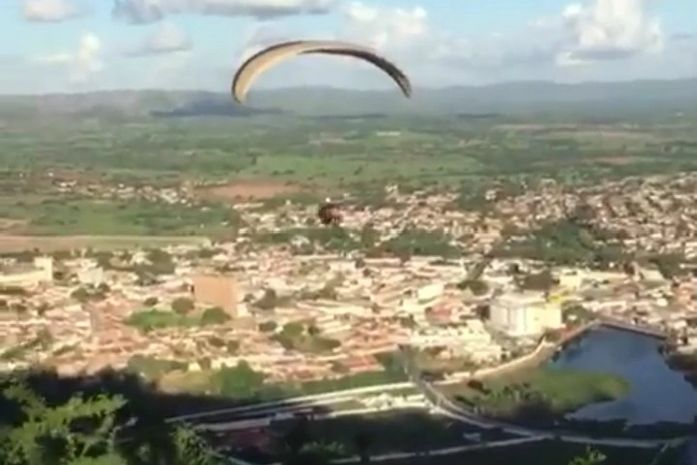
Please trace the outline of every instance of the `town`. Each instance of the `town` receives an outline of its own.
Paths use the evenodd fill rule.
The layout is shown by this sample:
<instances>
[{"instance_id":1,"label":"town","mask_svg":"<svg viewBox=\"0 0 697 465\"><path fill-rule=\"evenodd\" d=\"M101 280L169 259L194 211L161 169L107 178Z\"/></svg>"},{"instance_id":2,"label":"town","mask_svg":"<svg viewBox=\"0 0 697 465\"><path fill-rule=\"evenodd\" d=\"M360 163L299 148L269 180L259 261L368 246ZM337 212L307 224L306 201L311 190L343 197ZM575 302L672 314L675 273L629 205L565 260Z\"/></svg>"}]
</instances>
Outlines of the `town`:
<instances>
[{"instance_id":1,"label":"town","mask_svg":"<svg viewBox=\"0 0 697 465\"><path fill-rule=\"evenodd\" d=\"M342 226L320 227L315 219L317 206L287 201L272 210L251 202L234 204L241 225L233 241L109 251L77 250L50 255L34 252L4 256L2 265L0 311L0 369L7 371L40 365L54 368L62 375L92 374L106 368L135 370L158 380L163 388L210 390L207 374L244 365L263 375L264 383L281 384L343 379L356 375L381 373L386 367L381 357L407 346L418 352L422 366L449 376L462 371L492 368L533 351L541 337L601 319L639 328L644 327L670 335L679 352L697 352L697 281L690 267L697 254L697 231L694 225L697 175L681 174L670 178L628 179L573 191L550 181L511 194L495 188L483 192L481 208L457 208L457 192L417 191L403 194L397 185L386 186L384 206L353 207L350 195L343 196ZM565 226L582 224L581 249L564 242L557 257L550 250L553 239L530 239L536 231ZM147 193L168 203L187 196L169 187ZM529 257L519 251L533 241L544 257Z\"/></svg>"}]
</instances>

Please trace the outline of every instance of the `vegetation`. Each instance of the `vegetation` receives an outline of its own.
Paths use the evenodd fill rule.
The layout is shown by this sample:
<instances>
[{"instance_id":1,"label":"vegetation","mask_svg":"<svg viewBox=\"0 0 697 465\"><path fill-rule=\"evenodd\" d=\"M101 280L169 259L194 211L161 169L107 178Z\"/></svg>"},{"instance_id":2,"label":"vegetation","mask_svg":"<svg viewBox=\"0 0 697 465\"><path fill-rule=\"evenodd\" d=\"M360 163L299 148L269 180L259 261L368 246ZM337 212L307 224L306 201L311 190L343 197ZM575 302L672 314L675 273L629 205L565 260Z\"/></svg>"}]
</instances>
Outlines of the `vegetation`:
<instances>
[{"instance_id":1,"label":"vegetation","mask_svg":"<svg viewBox=\"0 0 697 465\"><path fill-rule=\"evenodd\" d=\"M108 291L108 287L93 287L81 286L73 291L70 297L82 303L93 301L100 301L105 299Z\"/></svg>"},{"instance_id":2,"label":"vegetation","mask_svg":"<svg viewBox=\"0 0 697 465\"><path fill-rule=\"evenodd\" d=\"M232 368L223 368L215 375L214 382L216 387L216 391L226 396L238 398L252 398L258 393L264 382L264 375L253 370L246 361L240 361L236 367Z\"/></svg>"},{"instance_id":3,"label":"vegetation","mask_svg":"<svg viewBox=\"0 0 697 465\"><path fill-rule=\"evenodd\" d=\"M126 400L120 396L109 396L102 394L93 397L73 396L67 402L54 406L49 405L45 399L21 383L14 383L4 388L3 397L12 404L13 409L18 413L10 424L3 420L4 428L0 429L0 462L9 465L136 465L148 463L161 463L165 465L217 465L219 460L208 445L194 431L180 427L169 429L165 426L163 433L170 436L171 452L165 461L154 461L155 457L163 455L163 451L156 448L152 444L142 443L139 448L117 441L123 429L123 424L117 424L117 414L126 407Z\"/></svg>"},{"instance_id":4,"label":"vegetation","mask_svg":"<svg viewBox=\"0 0 697 465\"><path fill-rule=\"evenodd\" d=\"M267 333L275 331L277 327L277 323L273 321L266 321L268 322L264 322L259 325L259 330Z\"/></svg>"},{"instance_id":5,"label":"vegetation","mask_svg":"<svg viewBox=\"0 0 697 465\"><path fill-rule=\"evenodd\" d=\"M233 210L226 206L217 204L194 206L173 205L159 202L137 201L133 202L104 200L96 201L57 196L25 198L15 196L13 201L11 197L5 198L0 197L0 217L27 221L20 231L25 234L48 235L132 235L207 236L216 237L231 236L239 223L239 218Z\"/></svg>"},{"instance_id":6,"label":"vegetation","mask_svg":"<svg viewBox=\"0 0 697 465\"><path fill-rule=\"evenodd\" d=\"M289 244L293 239L298 237L307 239L310 244L297 249L297 251L304 254L311 254L321 250L332 252L348 252L359 249L361 244L353 237L352 233L341 227L317 227L313 228L292 228L279 232L263 235L258 238L261 243L280 244Z\"/></svg>"},{"instance_id":7,"label":"vegetation","mask_svg":"<svg viewBox=\"0 0 697 465\"><path fill-rule=\"evenodd\" d=\"M143 407L151 408L159 403L136 398L130 399L119 394L83 393L51 401L26 386L23 382L11 381L2 391L3 413L0 431L0 462L12 465L151 465L221 465L226 462L216 454L209 443L192 430L163 422L159 412L144 416ZM371 455L399 451L427 451L436 445L443 447L461 445L463 430L456 425L419 412L382 414L368 417L349 417L313 422L304 419L275 423L272 427L276 436L275 458L284 465L297 464L328 465L331 459L356 454L367 464ZM514 463L500 456L511 451L519 460L534 451L534 457L545 462L553 456L552 463L568 463L572 465L599 465L609 458L609 463L645 465L653 454L639 457L635 451L605 448L601 451L578 446L559 448L560 443L548 442L503 449L499 452L486 450L487 461L477 460L477 463ZM221 378L224 385L235 392L242 393L248 388L259 387L261 377L242 363ZM503 439L499 432L484 432L483 440ZM128 427L126 421L132 417L137 421ZM443 457L444 463L449 463L450 457ZM245 386L235 380L245 379ZM462 455L452 457L462 460ZM627 460L615 460L621 456Z\"/></svg>"},{"instance_id":8,"label":"vegetation","mask_svg":"<svg viewBox=\"0 0 697 465\"><path fill-rule=\"evenodd\" d=\"M469 279L465 280L458 284L458 288L462 290L469 290L476 296L486 295L489 291L489 287L487 283L479 279Z\"/></svg>"},{"instance_id":9,"label":"vegetation","mask_svg":"<svg viewBox=\"0 0 697 465\"><path fill-rule=\"evenodd\" d=\"M130 315L126 322L126 324L137 328L144 332L148 332L153 330L174 327L187 327L196 325L196 320L187 316L172 312L152 309L144 311L136 312Z\"/></svg>"},{"instance_id":10,"label":"vegetation","mask_svg":"<svg viewBox=\"0 0 697 465\"><path fill-rule=\"evenodd\" d=\"M322 337L314 326L310 326L306 327L299 323L288 323L283 327L282 331L273 337L286 349L306 352L317 353L330 352L341 345L339 341Z\"/></svg>"},{"instance_id":11,"label":"vegetation","mask_svg":"<svg viewBox=\"0 0 697 465\"><path fill-rule=\"evenodd\" d=\"M194 309L194 305L193 301L189 298L180 297L174 300L171 305L173 311L181 315L187 315L190 311Z\"/></svg>"},{"instance_id":12,"label":"vegetation","mask_svg":"<svg viewBox=\"0 0 697 465\"><path fill-rule=\"evenodd\" d=\"M542 261L548 264L565 265L587 265L602 268L617 267L630 258L617 246L606 243L607 235L603 232L589 228L574 220L566 219L555 222L551 222L530 233L526 240L510 242L494 252L499 256L518 257Z\"/></svg>"},{"instance_id":13,"label":"vegetation","mask_svg":"<svg viewBox=\"0 0 697 465\"><path fill-rule=\"evenodd\" d=\"M377 248L370 253L375 254L386 254L396 256L406 260L412 256L439 256L445 258L451 258L461 256L461 251L456 247L451 244L452 239L443 233L438 231L428 231L415 228L403 230L400 235L395 238L381 244Z\"/></svg>"},{"instance_id":14,"label":"vegetation","mask_svg":"<svg viewBox=\"0 0 697 465\"><path fill-rule=\"evenodd\" d=\"M218 307L207 308L202 314L201 317L200 324L204 326L213 325L219 325L228 322L231 318L222 308Z\"/></svg>"},{"instance_id":15,"label":"vegetation","mask_svg":"<svg viewBox=\"0 0 697 465\"><path fill-rule=\"evenodd\" d=\"M168 311L153 309L140 311L132 313L125 322L129 325L137 328L146 333L153 330L169 328L182 328L200 326L219 325L224 324L230 321L229 315L219 308L210 308L199 314L188 313L189 304L180 302L177 306L179 312ZM175 304L171 305L174 309ZM186 301L190 302L187 298Z\"/></svg>"},{"instance_id":16,"label":"vegetation","mask_svg":"<svg viewBox=\"0 0 697 465\"><path fill-rule=\"evenodd\" d=\"M457 399L476 411L489 416L506 418L512 420L528 422L547 421L591 403L619 399L629 391L629 384L619 377L607 374L578 372L545 368L535 370L518 374L513 377L482 382L479 386L472 384L457 394Z\"/></svg>"},{"instance_id":17,"label":"vegetation","mask_svg":"<svg viewBox=\"0 0 697 465\"><path fill-rule=\"evenodd\" d=\"M271 311L282 304L287 301L279 297L274 289L266 289L263 296L257 301L252 305L255 307L262 310Z\"/></svg>"}]
</instances>

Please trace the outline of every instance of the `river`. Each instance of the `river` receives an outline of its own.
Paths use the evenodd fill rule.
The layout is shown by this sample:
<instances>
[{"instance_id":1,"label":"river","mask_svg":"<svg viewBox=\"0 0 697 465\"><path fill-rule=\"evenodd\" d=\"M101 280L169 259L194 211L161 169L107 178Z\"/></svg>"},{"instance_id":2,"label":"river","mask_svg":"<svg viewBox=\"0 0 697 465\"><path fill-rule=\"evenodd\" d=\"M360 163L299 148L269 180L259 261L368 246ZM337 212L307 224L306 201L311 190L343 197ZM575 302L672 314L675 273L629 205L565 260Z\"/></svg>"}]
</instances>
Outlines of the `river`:
<instances>
[{"instance_id":1,"label":"river","mask_svg":"<svg viewBox=\"0 0 697 465\"><path fill-rule=\"evenodd\" d=\"M669 368L659 351L660 341L653 338L629 332L606 328L598 328L590 331L585 335L570 344L550 362L553 367L590 371L613 373L622 377L630 383L631 389L628 395L619 400L589 405L572 414L569 418L599 420L625 419L628 424L640 425L661 422L692 423L697 415L697 390L687 382L682 374Z\"/></svg>"}]
</instances>

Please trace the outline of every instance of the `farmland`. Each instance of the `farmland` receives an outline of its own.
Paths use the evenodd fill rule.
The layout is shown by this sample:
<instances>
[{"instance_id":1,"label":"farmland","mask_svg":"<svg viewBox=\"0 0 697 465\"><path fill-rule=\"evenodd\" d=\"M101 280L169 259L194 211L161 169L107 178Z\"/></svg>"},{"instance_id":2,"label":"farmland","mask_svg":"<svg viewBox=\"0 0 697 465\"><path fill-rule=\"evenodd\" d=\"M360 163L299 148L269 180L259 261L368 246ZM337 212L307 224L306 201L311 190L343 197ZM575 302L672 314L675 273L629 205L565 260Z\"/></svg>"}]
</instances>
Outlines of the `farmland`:
<instances>
[{"instance_id":1,"label":"farmland","mask_svg":"<svg viewBox=\"0 0 697 465\"><path fill-rule=\"evenodd\" d=\"M234 204L250 200L267 201L291 197L314 203L347 191L361 194L370 204L368 193L394 182L406 190L426 187L464 189L474 193L495 182L511 181L529 186L546 177L571 185L597 182L601 179L691 171L697 168L697 119L669 113L606 117L557 115L550 113L465 115L425 114L384 114L318 118L311 115L273 114L240 117L208 116L165 118L154 112L115 117L103 107L80 117L5 118L0 146L0 234L42 236L193 236L220 237L235 229ZM125 198L110 194L125 188L190 192L182 201L163 203L151 198ZM69 183L58 193L55 188L60 182Z\"/></svg>"}]
</instances>

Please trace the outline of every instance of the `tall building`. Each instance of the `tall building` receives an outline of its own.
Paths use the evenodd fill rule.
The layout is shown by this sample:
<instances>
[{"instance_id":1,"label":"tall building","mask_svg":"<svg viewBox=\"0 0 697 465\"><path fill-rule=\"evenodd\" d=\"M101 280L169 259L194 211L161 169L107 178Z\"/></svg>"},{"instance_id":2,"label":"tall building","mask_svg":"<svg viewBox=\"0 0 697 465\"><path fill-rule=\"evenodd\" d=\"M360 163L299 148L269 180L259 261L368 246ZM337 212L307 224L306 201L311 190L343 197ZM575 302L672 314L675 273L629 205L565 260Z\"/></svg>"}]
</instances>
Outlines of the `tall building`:
<instances>
[{"instance_id":1,"label":"tall building","mask_svg":"<svg viewBox=\"0 0 697 465\"><path fill-rule=\"evenodd\" d=\"M545 330L563 327L561 307L558 302L548 302L540 293L525 292L527 293L506 294L499 297L492 303L490 311L490 321L493 326L510 336L517 337L535 336L542 334Z\"/></svg>"},{"instance_id":2,"label":"tall building","mask_svg":"<svg viewBox=\"0 0 697 465\"><path fill-rule=\"evenodd\" d=\"M236 316L237 312L238 296L237 282L234 276L226 275L198 275L193 277L193 287L194 299L196 303L202 304L214 307L219 307L232 316Z\"/></svg>"}]
</instances>

